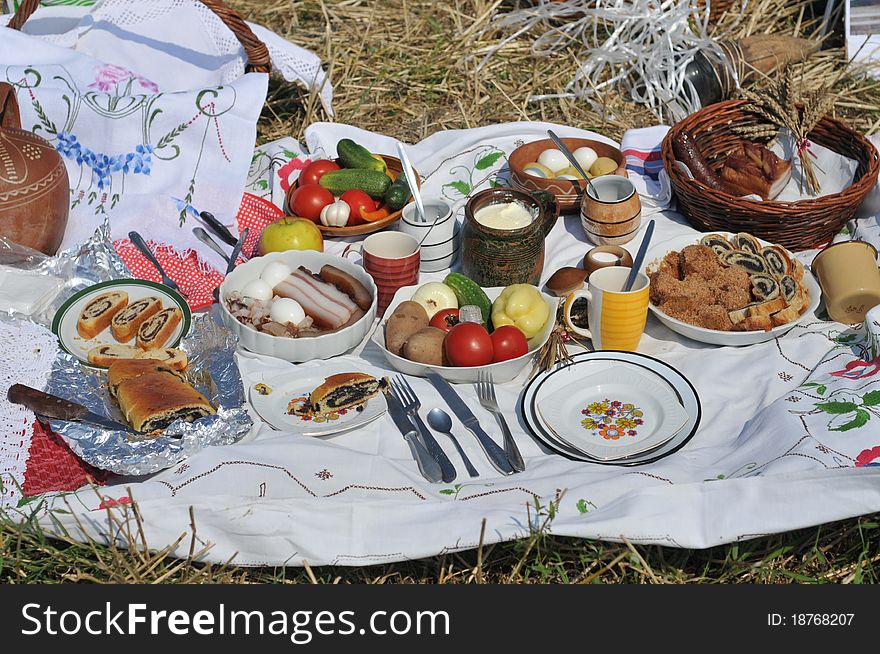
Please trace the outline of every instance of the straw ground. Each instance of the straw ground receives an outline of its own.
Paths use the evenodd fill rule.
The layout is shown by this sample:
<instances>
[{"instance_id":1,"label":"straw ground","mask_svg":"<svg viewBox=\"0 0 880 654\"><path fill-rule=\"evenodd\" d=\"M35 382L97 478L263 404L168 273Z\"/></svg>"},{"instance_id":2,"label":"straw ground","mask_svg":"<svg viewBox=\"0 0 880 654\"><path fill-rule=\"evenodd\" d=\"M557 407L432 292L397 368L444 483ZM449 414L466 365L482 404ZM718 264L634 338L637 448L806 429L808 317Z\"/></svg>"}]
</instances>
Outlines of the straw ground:
<instances>
[{"instance_id":1,"label":"straw ground","mask_svg":"<svg viewBox=\"0 0 880 654\"><path fill-rule=\"evenodd\" d=\"M543 59L531 55L532 33L507 43L478 71L476 63L506 35L490 28L492 17L518 3L480 0L423 1L407 0L230 0L246 16L322 56L334 86L335 117L326 116L315 94L275 79L258 129L262 142L285 136L301 137L306 126L317 120L334 120L415 142L438 130L465 128L505 121L542 120L592 129L618 139L626 129L656 123L650 112L611 92L596 109L579 100L528 101L533 93L559 92L575 72L579 49L575 45ZM140 533L131 533L128 548L50 538L27 526L0 523L0 583L80 581L158 583L309 583L523 583L546 582L579 583L876 583L880 572L880 516L875 515L699 551L552 537L553 507L530 507L541 516L541 526L523 540L418 561L360 568L250 569L230 565L209 566L171 558L163 551L145 551ZM807 36L816 30L809 2L751 0L742 20L722 19L719 30L737 22L733 35L771 32ZM848 74L839 81L834 113L869 134L880 127L880 83ZM806 81L818 82L844 65L839 11L824 49L809 60ZM182 534L185 543L193 536Z\"/></svg>"}]
</instances>

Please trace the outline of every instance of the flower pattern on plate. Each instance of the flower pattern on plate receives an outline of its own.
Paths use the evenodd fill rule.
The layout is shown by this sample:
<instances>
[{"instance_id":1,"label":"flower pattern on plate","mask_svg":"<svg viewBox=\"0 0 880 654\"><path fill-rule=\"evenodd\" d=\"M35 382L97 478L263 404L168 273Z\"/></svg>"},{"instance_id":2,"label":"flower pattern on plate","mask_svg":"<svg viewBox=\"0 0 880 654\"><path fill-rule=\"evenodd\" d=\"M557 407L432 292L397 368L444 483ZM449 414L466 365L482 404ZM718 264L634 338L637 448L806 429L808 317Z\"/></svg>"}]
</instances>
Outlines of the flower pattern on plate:
<instances>
[{"instance_id":1,"label":"flower pattern on plate","mask_svg":"<svg viewBox=\"0 0 880 654\"><path fill-rule=\"evenodd\" d=\"M586 417L581 420L582 427L605 440L617 440L626 436L635 437L638 433L638 427L644 424L643 417L643 411L631 403L624 403L618 400L605 399L600 402L593 402L580 411Z\"/></svg>"}]
</instances>

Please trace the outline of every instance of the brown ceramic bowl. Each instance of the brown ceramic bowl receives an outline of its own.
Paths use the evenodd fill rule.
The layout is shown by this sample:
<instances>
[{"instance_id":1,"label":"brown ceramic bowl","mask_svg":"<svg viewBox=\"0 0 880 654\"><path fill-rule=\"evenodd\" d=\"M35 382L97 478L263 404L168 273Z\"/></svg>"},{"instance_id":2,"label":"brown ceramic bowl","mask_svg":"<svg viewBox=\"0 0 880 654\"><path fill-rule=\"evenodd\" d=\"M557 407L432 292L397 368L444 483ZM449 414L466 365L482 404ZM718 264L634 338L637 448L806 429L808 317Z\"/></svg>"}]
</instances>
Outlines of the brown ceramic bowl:
<instances>
[{"instance_id":1,"label":"brown ceramic bowl","mask_svg":"<svg viewBox=\"0 0 880 654\"><path fill-rule=\"evenodd\" d=\"M511 175L510 183L514 188L527 191L549 191L556 197L560 213L576 213L579 209L586 182L581 180L573 181L541 178L525 173L523 169L528 164L537 160L542 151L557 147L550 139L543 139L522 145L511 153L508 159ZM608 144L593 140L578 138L561 138L562 141L572 152L581 147L592 147L600 157L609 157L618 163L618 169L612 174L626 176L625 158L620 150Z\"/></svg>"},{"instance_id":2,"label":"brown ceramic bowl","mask_svg":"<svg viewBox=\"0 0 880 654\"><path fill-rule=\"evenodd\" d=\"M379 231L395 223L401 217L402 209L391 213L386 217L374 222L368 222L354 226L332 227L317 223L318 227L324 236L337 237L355 236L369 234ZM402 174L402 166L399 159L388 155L379 155L386 163L388 174L392 181L396 180L398 175ZM292 215L288 202L290 197L299 186L297 179L289 188L285 198L284 207L286 215ZM413 168L417 184L420 188L420 177L417 171ZM380 203L380 209L385 203ZM413 198L411 195L408 201Z\"/></svg>"}]
</instances>

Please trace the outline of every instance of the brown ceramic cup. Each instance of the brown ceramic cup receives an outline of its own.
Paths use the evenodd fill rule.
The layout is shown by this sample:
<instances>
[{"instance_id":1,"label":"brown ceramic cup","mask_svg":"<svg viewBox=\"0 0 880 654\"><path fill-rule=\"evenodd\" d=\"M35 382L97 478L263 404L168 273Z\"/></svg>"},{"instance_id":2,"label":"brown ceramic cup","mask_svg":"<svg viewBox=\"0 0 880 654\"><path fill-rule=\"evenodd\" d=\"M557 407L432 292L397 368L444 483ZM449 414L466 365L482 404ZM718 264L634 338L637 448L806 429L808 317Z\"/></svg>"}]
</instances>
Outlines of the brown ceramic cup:
<instances>
[{"instance_id":1,"label":"brown ceramic cup","mask_svg":"<svg viewBox=\"0 0 880 654\"><path fill-rule=\"evenodd\" d=\"M616 266L629 267L633 267L633 259L630 253L622 247L614 245L603 245L594 247L587 252L583 260L583 267L588 276L600 268Z\"/></svg>"},{"instance_id":2,"label":"brown ceramic cup","mask_svg":"<svg viewBox=\"0 0 880 654\"><path fill-rule=\"evenodd\" d=\"M877 266L877 251L872 244L861 241L847 241L834 244L816 255L812 263L812 268L818 279L823 292L826 309L829 316L837 322L848 324L861 323L869 310L880 303L880 271Z\"/></svg>"},{"instance_id":3,"label":"brown ceramic cup","mask_svg":"<svg viewBox=\"0 0 880 654\"><path fill-rule=\"evenodd\" d=\"M592 179L592 185L586 189L581 205L581 222L588 238L598 245L621 245L628 242L634 238L641 224L641 203L634 185L628 178L615 175L607 175Z\"/></svg>"},{"instance_id":4,"label":"brown ceramic cup","mask_svg":"<svg viewBox=\"0 0 880 654\"><path fill-rule=\"evenodd\" d=\"M364 268L373 279L377 287L377 313L381 316L392 300L394 295L400 288L417 284L419 279L420 261L420 244L413 235L392 231L374 233L362 242L351 244L344 249L343 256L347 257L350 252L361 252Z\"/></svg>"}]
</instances>

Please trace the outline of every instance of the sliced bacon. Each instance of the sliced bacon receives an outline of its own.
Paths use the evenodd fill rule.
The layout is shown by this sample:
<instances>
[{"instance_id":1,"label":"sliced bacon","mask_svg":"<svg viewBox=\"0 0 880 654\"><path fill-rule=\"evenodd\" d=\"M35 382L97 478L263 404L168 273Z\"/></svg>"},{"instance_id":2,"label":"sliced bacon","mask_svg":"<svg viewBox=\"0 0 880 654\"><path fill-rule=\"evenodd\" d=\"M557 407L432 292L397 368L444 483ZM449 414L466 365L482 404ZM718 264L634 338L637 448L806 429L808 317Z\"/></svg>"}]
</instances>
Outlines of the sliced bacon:
<instances>
[{"instance_id":1,"label":"sliced bacon","mask_svg":"<svg viewBox=\"0 0 880 654\"><path fill-rule=\"evenodd\" d=\"M322 329L336 329L347 323L358 308L351 299L333 286L313 277L306 269L300 268L287 278L275 286L274 290L276 294L293 299L299 302L306 314L312 318L316 326Z\"/></svg>"}]
</instances>

